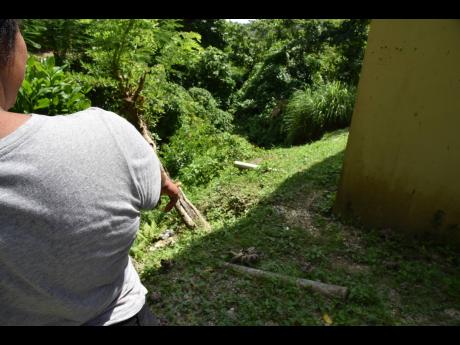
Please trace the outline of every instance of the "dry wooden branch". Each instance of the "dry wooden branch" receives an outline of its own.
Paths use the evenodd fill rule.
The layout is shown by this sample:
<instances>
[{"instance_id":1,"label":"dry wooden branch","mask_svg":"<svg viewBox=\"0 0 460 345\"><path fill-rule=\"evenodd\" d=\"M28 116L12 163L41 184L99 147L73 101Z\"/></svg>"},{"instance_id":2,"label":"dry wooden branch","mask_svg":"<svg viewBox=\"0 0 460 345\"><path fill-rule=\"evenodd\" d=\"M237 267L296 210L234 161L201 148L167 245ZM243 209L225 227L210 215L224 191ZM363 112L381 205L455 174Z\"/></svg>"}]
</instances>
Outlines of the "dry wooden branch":
<instances>
[{"instance_id":1,"label":"dry wooden branch","mask_svg":"<svg viewBox=\"0 0 460 345\"><path fill-rule=\"evenodd\" d=\"M139 85L133 94L127 90L122 88L122 92L126 97L123 98L123 112L126 118L141 134L154 151L157 153L157 146L147 126L138 110L137 101L144 85L147 73L144 73L141 78L138 85ZM180 197L175 206L180 216L188 228L193 228L200 227L207 230L212 229L210 225L197 209L186 197L182 190L179 187ZM169 178L169 175L164 167L161 165L161 169ZM119 81L122 83L123 79L119 73L117 76Z\"/></svg>"},{"instance_id":2,"label":"dry wooden branch","mask_svg":"<svg viewBox=\"0 0 460 345\"><path fill-rule=\"evenodd\" d=\"M288 276L265 271L252 268L244 266L227 263L223 263L224 266L232 269L236 271L241 273L246 274L257 277L276 279L287 282L295 284L301 287L307 288L320 293L330 296L338 297L342 298L346 298L348 294L348 289L345 287L334 285L326 284L321 282L298 278Z\"/></svg>"}]
</instances>

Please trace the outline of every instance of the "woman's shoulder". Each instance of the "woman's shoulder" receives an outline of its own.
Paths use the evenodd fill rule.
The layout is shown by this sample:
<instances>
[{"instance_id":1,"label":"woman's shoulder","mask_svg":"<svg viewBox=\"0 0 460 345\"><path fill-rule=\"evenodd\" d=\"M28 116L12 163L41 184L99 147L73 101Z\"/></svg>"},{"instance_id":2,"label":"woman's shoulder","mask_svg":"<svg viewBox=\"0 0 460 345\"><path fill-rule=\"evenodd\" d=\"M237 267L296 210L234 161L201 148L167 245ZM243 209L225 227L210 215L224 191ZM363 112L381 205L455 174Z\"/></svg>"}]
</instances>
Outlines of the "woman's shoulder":
<instances>
[{"instance_id":1,"label":"woman's shoulder","mask_svg":"<svg viewBox=\"0 0 460 345\"><path fill-rule=\"evenodd\" d=\"M91 107L76 113L71 114L70 116L77 117L85 117L92 118L97 117L101 118L106 121L117 123L117 124L122 125L130 124L125 118L114 112L102 109L103 108L95 107Z\"/></svg>"},{"instance_id":2,"label":"woman's shoulder","mask_svg":"<svg viewBox=\"0 0 460 345\"><path fill-rule=\"evenodd\" d=\"M137 130L127 119L120 115L114 112L105 110L101 108L95 107L91 107L83 111L71 115L73 116L85 118L89 125L94 126L96 121L97 121L106 128L108 128L112 135L118 138L123 138L123 141L128 142L138 142L140 137L143 141L144 140L141 135Z\"/></svg>"},{"instance_id":3,"label":"woman's shoulder","mask_svg":"<svg viewBox=\"0 0 460 345\"><path fill-rule=\"evenodd\" d=\"M68 117L75 117L73 118L81 117L92 116L92 117L96 116L113 117L118 117L118 115L112 112L103 109L98 107L89 107L89 108L79 111L65 116Z\"/></svg>"}]
</instances>

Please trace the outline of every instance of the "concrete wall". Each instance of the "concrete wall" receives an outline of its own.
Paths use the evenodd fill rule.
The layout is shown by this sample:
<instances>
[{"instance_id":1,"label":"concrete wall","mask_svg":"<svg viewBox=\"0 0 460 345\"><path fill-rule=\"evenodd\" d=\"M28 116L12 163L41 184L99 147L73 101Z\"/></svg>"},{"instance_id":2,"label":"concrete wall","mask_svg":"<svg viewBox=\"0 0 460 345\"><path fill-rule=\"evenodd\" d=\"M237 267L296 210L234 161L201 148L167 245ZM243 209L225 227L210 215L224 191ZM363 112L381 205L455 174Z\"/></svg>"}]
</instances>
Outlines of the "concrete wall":
<instances>
[{"instance_id":1,"label":"concrete wall","mask_svg":"<svg viewBox=\"0 0 460 345\"><path fill-rule=\"evenodd\" d=\"M358 217L365 225L379 227L391 227L397 230L415 234L429 235L442 241L454 241L460 245L460 20L372 20L371 25L345 157L343 171L335 208L336 213Z\"/></svg>"}]
</instances>

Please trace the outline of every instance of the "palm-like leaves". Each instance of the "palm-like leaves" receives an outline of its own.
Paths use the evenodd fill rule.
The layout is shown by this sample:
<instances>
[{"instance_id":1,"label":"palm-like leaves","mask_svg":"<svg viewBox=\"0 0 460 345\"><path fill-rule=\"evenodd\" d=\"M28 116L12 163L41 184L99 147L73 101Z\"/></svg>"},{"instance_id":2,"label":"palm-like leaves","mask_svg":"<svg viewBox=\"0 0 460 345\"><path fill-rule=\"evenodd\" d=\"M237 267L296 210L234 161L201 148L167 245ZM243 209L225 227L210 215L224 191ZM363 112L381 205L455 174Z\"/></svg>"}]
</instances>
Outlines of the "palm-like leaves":
<instances>
[{"instance_id":1,"label":"palm-like leaves","mask_svg":"<svg viewBox=\"0 0 460 345\"><path fill-rule=\"evenodd\" d=\"M301 90L295 92L288 103L284 119L284 125L287 136L287 143L296 144L308 141L317 138L327 130L343 127L348 125L351 119L353 109L355 94L355 90L337 82L322 84L314 90L310 89Z\"/></svg>"}]
</instances>

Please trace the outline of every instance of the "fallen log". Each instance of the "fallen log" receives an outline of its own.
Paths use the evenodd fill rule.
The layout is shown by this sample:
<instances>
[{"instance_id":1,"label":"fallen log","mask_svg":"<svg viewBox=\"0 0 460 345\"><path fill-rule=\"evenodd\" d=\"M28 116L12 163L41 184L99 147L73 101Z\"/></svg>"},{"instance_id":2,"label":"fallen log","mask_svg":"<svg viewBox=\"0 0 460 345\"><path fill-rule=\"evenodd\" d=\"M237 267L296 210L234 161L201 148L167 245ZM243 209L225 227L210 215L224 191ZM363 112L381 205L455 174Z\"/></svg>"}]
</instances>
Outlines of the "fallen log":
<instances>
[{"instance_id":1,"label":"fallen log","mask_svg":"<svg viewBox=\"0 0 460 345\"><path fill-rule=\"evenodd\" d=\"M275 279L295 284L300 287L307 288L320 293L330 296L342 298L346 298L348 294L348 289L345 287L334 285L324 283L305 279L292 277L275 273L265 271L248 267L229 263L223 263L223 266L233 269L235 271L252 276L259 277Z\"/></svg>"},{"instance_id":2,"label":"fallen log","mask_svg":"<svg viewBox=\"0 0 460 345\"><path fill-rule=\"evenodd\" d=\"M247 163L239 161L235 161L234 164L237 167L243 169L257 169L258 167L258 165L250 163Z\"/></svg>"}]
</instances>

